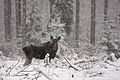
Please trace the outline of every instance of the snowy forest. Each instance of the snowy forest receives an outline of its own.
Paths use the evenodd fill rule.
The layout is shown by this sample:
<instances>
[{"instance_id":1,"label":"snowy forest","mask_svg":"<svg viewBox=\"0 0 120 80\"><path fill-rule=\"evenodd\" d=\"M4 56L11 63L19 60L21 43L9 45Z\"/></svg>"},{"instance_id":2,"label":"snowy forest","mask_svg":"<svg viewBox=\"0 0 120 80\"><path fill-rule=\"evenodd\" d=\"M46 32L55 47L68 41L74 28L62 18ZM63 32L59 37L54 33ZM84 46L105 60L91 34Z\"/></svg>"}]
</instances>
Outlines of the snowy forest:
<instances>
[{"instance_id":1,"label":"snowy forest","mask_svg":"<svg viewBox=\"0 0 120 80\"><path fill-rule=\"evenodd\" d=\"M120 80L120 22L120 0L0 0L0 80ZM41 56L44 52L45 54L44 59L35 59ZM29 52L27 56L23 48L27 48ZM31 61L28 60L29 55L33 55ZM54 58L51 58L51 55L55 54ZM28 64L25 67L24 64ZM55 50L56 52L51 52ZM36 53L39 55L37 57Z\"/></svg>"}]
</instances>

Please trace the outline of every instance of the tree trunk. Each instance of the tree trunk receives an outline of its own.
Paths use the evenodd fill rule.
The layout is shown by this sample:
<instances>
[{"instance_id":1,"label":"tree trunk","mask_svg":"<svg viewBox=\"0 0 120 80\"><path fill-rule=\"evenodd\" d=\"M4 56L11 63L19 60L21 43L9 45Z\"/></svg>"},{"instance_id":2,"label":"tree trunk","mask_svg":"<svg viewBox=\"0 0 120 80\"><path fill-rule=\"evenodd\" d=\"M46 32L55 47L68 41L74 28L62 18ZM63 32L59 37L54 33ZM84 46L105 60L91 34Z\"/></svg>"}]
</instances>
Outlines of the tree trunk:
<instances>
[{"instance_id":1,"label":"tree trunk","mask_svg":"<svg viewBox=\"0 0 120 80\"><path fill-rule=\"evenodd\" d=\"M79 12L80 10L80 1L78 0L76 0L76 16L75 29L75 43L76 41L75 45L76 43L76 48L80 47L79 46L78 41L79 43L78 39L79 41L79 34L80 30L79 32L80 25L79 27L80 23L79 25L80 20L79 22L80 16Z\"/></svg>"},{"instance_id":2,"label":"tree trunk","mask_svg":"<svg viewBox=\"0 0 120 80\"><path fill-rule=\"evenodd\" d=\"M22 36L21 33L22 33L21 26L21 0L15 0L15 4L16 12L16 36L17 38Z\"/></svg>"},{"instance_id":3,"label":"tree trunk","mask_svg":"<svg viewBox=\"0 0 120 80\"><path fill-rule=\"evenodd\" d=\"M22 20L22 42L23 40L22 45L23 47L25 44L25 40L26 28L26 0L23 0L22 7L23 5L22 11L23 9Z\"/></svg>"},{"instance_id":4,"label":"tree trunk","mask_svg":"<svg viewBox=\"0 0 120 80\"><path fill-rule=\"evenodd\" d=\"M104 3L104 22L106 23L107 20L108 22L108 0L105 0Z\"/></svg>"},{"instance_id":5,"label":"tree trunk","mask_svg":"<svg viewBox=\"0 0 120 80\"><path fill-rule=\"evenodd\" d=\"M22 27L25 28L26 24L26 0L23 0L22 7L23 5L22 9L23 11L22 18Z\"/></svg>"},{"instance_id":6,"label":"tree trunk","mask_svg":"<svg viewBox=\"0 0 120 80\"><path fill-rule=\"evenodd\" d=\"M49 0L50 4L50 17L49 22L51 25L52 20L51 20L53 16L53 7L52 9L54 1L55 0Z\"/></svg>"},{"instance_id":7,"label":"tree trunk","mask_svg":"<svg viewBox=\"0 0 120 80\"><path fill-rule=\"evenodd\" d=\"M90 38L91 36L90 41L90 42L94 47L95 43L95 29L96 21L95 23L96 10L96 0L91 0L91 33Z\"/></svg>"},{"instance_id":8,"label":"tree trunk","mask_svg":"<svg viewBox=\"0 0 120 80\"><path fill-rule=\"evenodd\" d=\"M118 25L118 26L120 30L120 0L118 0L118 6L117 10L118 8L117 13L117 20L116 21Z\"/></svg>"},{"instance_id":9,"label":"tree trunk","mask_svg":"<svg viewBox=\"0 0 120 80\"><path fill-rule=\"evenodd\" d=\"M111 27L109 27L108 16L108 5L109 1L108 0L104 0L104 33L107 37L108 40L111 40Z\"/></svg>"},{"instance_id":10,"label":"tree trunk","mask_svg":"<svg viewBox=\"0 0 120 80\"><path fill-rule=\"evenodd\" d=\"M5 38L6 42L11 42L12 41L12 37L11 24L12 13L11 12L11 0L4 0L4 19L5 33Z\"/></svg>"},{"instance_id":11,"label":"tree trunk","mask_svg":"<svg viewBox=\"0 0 120 80\"><path fill-rule=\"evenodd\" d=\"M53 6L52 0L50 0L50 19L52 16L52 4Z\"/></svg>"},{"instance_id":12,"label":"tree trunk","mask_svg":"<svg viewBox=\"0 0 120 80\"><path fill-rule=\"evenodd\" d=\"M115 23L117 27L116 26L117 32L116 30L117 36L116 35L117 39L120 39L120 32L119 34L120 30L119 19L120 19L119 14L120 16L120 0L117 0L116 3L116 10L115 19Z\"/></svg>"}]
</instances>

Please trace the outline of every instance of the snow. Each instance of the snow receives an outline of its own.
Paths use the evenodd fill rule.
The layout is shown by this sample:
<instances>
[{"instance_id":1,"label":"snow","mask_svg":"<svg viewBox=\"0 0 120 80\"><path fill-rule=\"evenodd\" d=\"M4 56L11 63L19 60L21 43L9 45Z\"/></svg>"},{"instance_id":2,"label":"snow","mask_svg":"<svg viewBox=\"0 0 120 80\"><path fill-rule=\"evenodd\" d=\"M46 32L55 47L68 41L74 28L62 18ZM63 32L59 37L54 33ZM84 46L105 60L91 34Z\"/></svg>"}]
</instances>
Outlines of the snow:
<instances>
[{"instance_id":1,"label":"snow","mask_svg":"<svg viewBox=\"0 0 120 80\"><path fill-rule=\"evenodd\" d=\"M64 67L65 65L62 67L59 66L59 63L55 63L53 59L51 64L50 62L50 65L45 67L45 64L43 60L38 60L34 59L32 63L33 64L31 64L25 68L26 67L23 67L24 62L25 60L23 59L19 60L15 59L11 59L7 58L3 60L3 58L1 58L0 61L0 80L49 80L41 73L38 72L41 71L51 79L54 80L119 80L120 78L120 59L116 60L118 61L112 62L109 61L109 64L101 62L102 63L98 62L98 65L94 65L93 68L87 69L82 69L79 71L74 70L73 68L65 67ZM77 66L76 64L75 66Z\"/></svg>"}]
</instances>

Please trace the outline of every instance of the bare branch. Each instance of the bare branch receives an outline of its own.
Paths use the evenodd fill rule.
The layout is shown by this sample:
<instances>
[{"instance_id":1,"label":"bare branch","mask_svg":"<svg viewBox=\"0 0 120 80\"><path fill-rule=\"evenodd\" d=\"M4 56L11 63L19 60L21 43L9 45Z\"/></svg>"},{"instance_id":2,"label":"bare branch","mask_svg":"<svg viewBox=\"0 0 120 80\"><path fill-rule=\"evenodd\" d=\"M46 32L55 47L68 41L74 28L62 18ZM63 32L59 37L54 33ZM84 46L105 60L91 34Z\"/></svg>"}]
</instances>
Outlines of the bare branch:
<instances>
[{"instance_id":1,"label":"bare branch","mask_svg":"<svg viewBox=\"0 0 120 80\"><path fill-rule=\"evenodd\" d=\"M19 60L11 69L7 74L7 77L9 75L10 77L10 73L15 67L16 66L19 64Z\"/></svg>"},{"instance_id":2,"label":"bare branch","mask_svg":"<svg viewBox=\"0 0 120 80\"><path fill-rule=\"evenodd\" d=\"M81 63L85 63L92 62L90 63L100 61L96 59L93 60L90 60L86 61L80 60L79 62L79 60L73 63L75 65Z\"/></svg>"},{"instance_id":3,"label":"bare branch","mask_svg":"<svg viewBox=\"0 0 120 80\"><path fill-rule=\"evenodd\" d=\"M53 60L55 60L62 63L63 64L65 64L67 66L66 62L64 62L56 58Z\"/></svg>"},{"instance_id":4,"label":"bare branch","mask_svg":"<svg viewBox=\"0 0 120 80\"><path fill-rule=\"evenodd\" d=\"M112 64L107 60L106 59L105 63L109 64L109 65L117 67L116 65Z\"/></svg>"},{"instance_id":5,"label":"bare branch","mask_svg":"<svg viewBox=\"0 0 120 80\"><path fill-rule=\"evenodd\" d=\"M31 65L31 64L27 66L15 74L17 75L22 72Z\"/></svg>"},{"instance_id":6,"label":"bare branch","mask_svg":"<svg viewBox=\"0 0 120 80\"><path fill-rule=\"evenodd\" d=\"M53 80L44 73L40 70L38 72L39 75L40 73L44 76L49 80Z\"/></svg>"},{"instance_id":7,"label":"bare branch","mask_svg":"<svg viewBox=\"0 0 120 80\"><path fill-rule=\"evenodd\" d=\"M66 58L64 59L67 61L71 68L75 69L77 71L82 71L75 66Z\"/></svg>"},{"instance_id":8,"label":"bare branch","mask_svg":"<svg viewBox=\"0 0 120 80\"><path fill-rule=\"evenodd\" d=\"M23 75L28 76L29 73L24 74L18 75L18 74L15 76L25 76Z\"/></svg>"}]
</instances>

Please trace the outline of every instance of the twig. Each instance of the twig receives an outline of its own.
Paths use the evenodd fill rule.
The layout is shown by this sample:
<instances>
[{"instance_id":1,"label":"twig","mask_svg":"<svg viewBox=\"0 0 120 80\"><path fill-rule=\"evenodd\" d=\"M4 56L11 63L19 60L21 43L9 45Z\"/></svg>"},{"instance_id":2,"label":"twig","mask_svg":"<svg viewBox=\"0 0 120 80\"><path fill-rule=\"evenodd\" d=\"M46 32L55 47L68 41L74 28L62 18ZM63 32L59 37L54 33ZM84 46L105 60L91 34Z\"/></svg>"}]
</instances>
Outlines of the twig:
<instances>
[{"instance_id":1,"label":"twig","mask_svg":"<svg viewBox=\"0 0 120 80\"><path fill-rule=\"evenodd\" d=\"M40 70L39 70L38 74L40 74L40 73L44 76L49 80L53 80L44 73Z\"/></svg>"},{"instance_id":2,"label":"twig","mask_svg":"<svg viewBox=\"0 0 120 80\"><path fill-rule=\"evenodd\" d=\"M66 65L67 67L67 64L66 63L61 61L61 60L55 58L54 60L61 62L61 63Z\"/></svg>"},{"instance_id":3,"label":"twig","mask_svg":"<svg viewBox=\"0 0 120 80\"><path fill-rule=\"evenodd\" d=\"M70 62L67 58L64 59L67 61L71 68L75 69L77 71L82 71L77 68L71 63Z\"/></svg>"},{"instance_id":4,"label":"twig","mask_svg":"<svg viewBox=\"0 0 120 80\"><path fill-rule=\"evenodd\" d=\"M85 80L86 76L87 76L87 72L86 72L83 78L83 80Z\"/></svg>"},{"instance_id":5,"label":"twig","mask_svg":"<svg viewBox=\"0 0 120 80\"><path fill-rule=\"evenodd\" d=\"M108 60L106 60L105 63L109 64L109 65L117 67L117 66L108 62Z\"/></svg>"},{"instance_id":6,"label":"twig","mask_svg":"<svg viewBox=\"0 0 120 80\"><path fill-rule=\"evenodd\" d=\"M25 73L27 74L15 75L16 76L25 76L23 75L28 76L29 73Z\"/></svg>"},{"instance_id":7,"label":"twig","mask_svg":"<svg viewBox=\"0 0 120 80\"><path fill-rule=\"evenodd\" d=\"M59 78L60 77L56 74L54 73L52 74Z\"/></svg>"},{"instance_id":8,"label":"twig","mask_svg":"<svg viewBox=\"0 0 120 80\"><path fill-rule=\"evenodd\" d=\"M19 60L11 69L7 74L7 77L9 75L10 77L10 73L15 67L19 62Z\"/></svg>"},{"instance_id":9,"label":"twig","mask_svg":"<svg viewBox=\"0 0 120 80\"><path fill-rule=\"evenodd\" d=\"M37 79L36 80L40 77L41 77L39 73L38 73L36 77L33 79Z\"/></svg>"},{"instance_id":10,"label":"twig","mask_svg":"<svg viewBox=\"0 0 120 80\"><path fill-rule=\"evenodd\" d=\"M74 65L81 63L93 62L96 62L100 60L95 59L95 60L83 61L78 61L72 64L76 64Z\"/></svg>"},{"instance_id":11,"label":"twig","mask_svg":"<svg viewBox=\"0 0 120 80\"><path fill-rule=\"evenodd\" d=\"M93 75L89 76L92 77L103 75L103 74L104 73L100 72L98 73L97 73Z\"/></svg>"},{"instance_id":12,"label":"twig","mask_svg":"<svg viewBox=\"0 0 120 80\"><path fill-rule=\"evenodd\" d=\"M16 73L16 75L23 71L31 65L31 64L27 66L20 71Z\"/></svg>"},{"instance_id":13,"label":"twig","mask_svg":"<svg viewBox=\"0 0 120 80\"><path fill-rule=\"evenodd\" d=\"M29 71L21 71L24 72L33 72L35 70L31 70Z\"/></svg>"}]
</instances>

